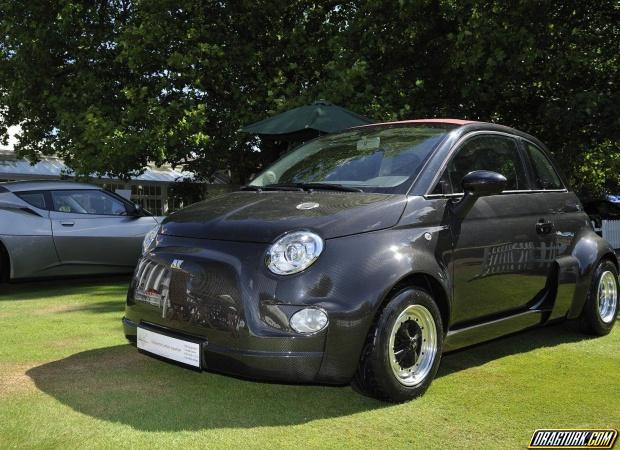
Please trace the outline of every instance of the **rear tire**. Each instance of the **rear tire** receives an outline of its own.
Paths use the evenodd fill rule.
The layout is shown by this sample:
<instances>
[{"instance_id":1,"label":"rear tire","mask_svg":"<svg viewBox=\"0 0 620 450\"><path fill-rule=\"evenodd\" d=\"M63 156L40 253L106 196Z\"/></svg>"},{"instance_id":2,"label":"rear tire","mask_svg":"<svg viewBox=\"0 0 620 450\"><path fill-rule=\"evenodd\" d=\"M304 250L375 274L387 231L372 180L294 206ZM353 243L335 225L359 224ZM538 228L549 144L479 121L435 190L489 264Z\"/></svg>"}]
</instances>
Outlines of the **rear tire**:
<instances>
[{"instance_id":1,"label":"rear tire","mask_svg":"<svg viewBox=\"0 0 620 450\"><path fill-rule=\"evenodd\" d=\"M618 294L620 290L617 267L610 261L604 259L597 267L593 275L590 289L579 320L582 331L589 334L601 336L606 335L611 331L615 323L618 312Z\"/></svg>"},{"instance_id":2,"label":"rear tire","mask_svg":"<svg viewBox=\"0 0 620 450\"><path fill-rule=\"evenodd\" d=\"M362 355L359 367L353 381L354 388L369 396L395 403L407 401L422 395L429 387L438 369L442 354L443 338L443 329L440 311L431 295L422 289L407 288L394 295L382 311L369 333Z\"/></svg>"},{"instance_id":3,"label":"rear tire","mask_svg":"<svg viewBox=\"0 0 620 450\"><path fill-rule=\"evenodd\" d=\"M10 273L9 260L8 254L3 246L0 242L0 283L9 282Z\"/></svg>"}]
</instances>

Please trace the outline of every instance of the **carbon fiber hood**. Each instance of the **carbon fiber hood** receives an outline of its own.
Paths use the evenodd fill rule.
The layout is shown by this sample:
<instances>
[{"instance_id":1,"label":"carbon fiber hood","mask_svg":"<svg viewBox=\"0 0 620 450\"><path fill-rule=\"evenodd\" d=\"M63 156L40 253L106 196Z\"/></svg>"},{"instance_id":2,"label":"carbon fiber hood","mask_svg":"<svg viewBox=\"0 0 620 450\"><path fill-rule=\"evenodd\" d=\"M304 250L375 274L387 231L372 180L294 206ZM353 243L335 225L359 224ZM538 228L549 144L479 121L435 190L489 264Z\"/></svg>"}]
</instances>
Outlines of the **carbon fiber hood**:
<instances>
[{"instance_id":1,"label":"carbon fiber hood","mask_svg":"<svg viewBox=\"0 0 620 450\"><path fill-rule=\"evenodd\" d=\"M238 192L197 203L171 215L162 224L162 234L174 236L234 241L266 243L271 242L284 233L301 229L308 229L316 232L326 239L389 228L397 223L404 210L407 200L406 195L394 195L370 193L328 192L266 192ZM303 209L303 202L311 209Z\"/></svg>"}]
</instances>

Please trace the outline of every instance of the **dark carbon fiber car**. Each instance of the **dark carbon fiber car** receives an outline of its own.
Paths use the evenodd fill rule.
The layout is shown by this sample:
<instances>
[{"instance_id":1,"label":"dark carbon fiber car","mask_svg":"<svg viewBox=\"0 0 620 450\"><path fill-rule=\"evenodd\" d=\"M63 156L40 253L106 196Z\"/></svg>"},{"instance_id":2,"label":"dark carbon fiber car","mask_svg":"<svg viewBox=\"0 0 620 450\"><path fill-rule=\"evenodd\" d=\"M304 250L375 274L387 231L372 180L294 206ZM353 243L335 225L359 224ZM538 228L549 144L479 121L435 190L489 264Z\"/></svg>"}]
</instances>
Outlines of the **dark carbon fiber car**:
<instances>
[{"instance_id":1,"label":"dark carbon fiber car","mask_svg":"<svg viewBox=\"0 0 620 450\"><path fill-rule=\"evenodd\" d=\"M252 378L293 382L344 384L353 381L364 393L391 401L403 401L422 394L434 378L442 353L509 333L565 319L578 319L586 333L607 335L615 323L618 306L618 262L610 245L594 233L577 197L567 189L537 138L504 126L455 120L423 120L367 126L313 140L284 156L239 192L194 205L168 217L153 240L147 242L128 294L124 325L125 334L142 350L198 368Z\"/></svg>"}]
</instances>

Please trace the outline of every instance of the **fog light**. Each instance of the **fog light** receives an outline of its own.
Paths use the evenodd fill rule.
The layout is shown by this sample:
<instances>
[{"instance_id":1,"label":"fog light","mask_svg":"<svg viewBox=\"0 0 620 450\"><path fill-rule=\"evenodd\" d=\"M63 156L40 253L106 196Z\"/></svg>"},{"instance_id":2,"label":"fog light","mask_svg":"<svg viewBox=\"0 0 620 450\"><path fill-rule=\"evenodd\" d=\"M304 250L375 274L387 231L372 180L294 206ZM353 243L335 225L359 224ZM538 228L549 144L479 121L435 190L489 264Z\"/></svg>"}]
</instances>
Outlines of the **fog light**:
<instances>
[{"instance_id":1,"label":"fog light","mask_svg":"<svg viewBox=\"0 0 620 450\"><path fill-rule=\"evenodd\" d=\"M291 318L290 323L291 327L297 332L302 333L312 333L320 331L328 325L328 318L325 312L319 309L313 308L306 308L296 312Z\"/></svg>"}]
</instances>

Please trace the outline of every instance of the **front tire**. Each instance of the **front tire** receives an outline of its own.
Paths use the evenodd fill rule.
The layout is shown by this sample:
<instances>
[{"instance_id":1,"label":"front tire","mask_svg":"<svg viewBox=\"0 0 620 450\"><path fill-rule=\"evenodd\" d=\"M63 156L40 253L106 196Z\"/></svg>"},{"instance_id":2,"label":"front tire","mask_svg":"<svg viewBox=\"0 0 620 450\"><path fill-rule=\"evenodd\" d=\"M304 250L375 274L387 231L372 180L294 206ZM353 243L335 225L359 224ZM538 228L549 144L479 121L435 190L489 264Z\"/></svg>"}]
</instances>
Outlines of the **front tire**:
<instances>
[{"instance_id":1,"label":"front tire","mask_svg":"<svg viewBox=\"0 0 620 450\"><path fill-rule=\"evenodd\" d=\"M587 299L580 317L581 329L586 333L600 336L607 335L613 328L618 312L618 294L620 290L617 267L610 261L604 259L598 266L594 272L590 288Z\"/></svg>"},{"instance_id":2,"label":"front tire","mask_svg":"<svg viewBox=\"0 0 620 450\"><path fill-rule=\"evenodd\" d=\"M443 345L443 328L440 311L431 295L422 289L407 288L394 295L382 311L370 332L365 345L358 370L353 381L354 386L366 395L390 402L404 402L422 395L430 385L438 369L441 358Z\"/></svg>"}]
</instances>

